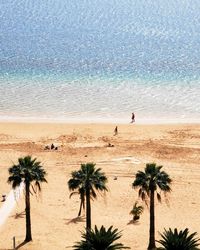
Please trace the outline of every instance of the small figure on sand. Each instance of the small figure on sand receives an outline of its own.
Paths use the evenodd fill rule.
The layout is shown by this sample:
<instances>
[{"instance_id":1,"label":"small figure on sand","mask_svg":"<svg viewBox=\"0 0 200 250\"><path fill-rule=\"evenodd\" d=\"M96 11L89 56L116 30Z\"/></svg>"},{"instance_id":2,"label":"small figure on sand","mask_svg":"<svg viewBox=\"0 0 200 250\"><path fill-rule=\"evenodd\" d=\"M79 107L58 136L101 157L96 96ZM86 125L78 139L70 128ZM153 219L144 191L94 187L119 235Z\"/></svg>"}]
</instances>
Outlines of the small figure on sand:
<instances>
[{"instance_id":1,"label":"small figure on sand","mask_svg":"<svg viewBox=\"0 0 200 250\"><path fill-rule=\"evenodd\" d=\"M56 146L52 143L50 146L48 145L47 144L44 148L44 150L58 150L58 146Z\"/></svg>"},{"instance_id":2,"label":"small figure on sand","mask_svg":"<svg viewBox=\"0 0 200 250\"><path fill-rule=\"evenodd\" d=\"M116 126L114 130L114 135L115 137L118 133L118 127Z\"/></svg>"},{"instance_id":3,"label":"small figure on sand","mask_svg":"<svg viewBox=\"0 0 200 250\"><path fill-rule=\"evenodd\" d=\"M132 119L131 123L135 122L135 115L136 114L132 113Z\"/></svg>"},{"instance_id":4,"label":"small figure on sand","mask_svg":"<svg viewBox=\"0 0 200 250\"><path fill-rule=\"evenodd\" d=\"M47 144L44 149L46 150L50 150L50 148Z\"/></svg>"}]
</instances>

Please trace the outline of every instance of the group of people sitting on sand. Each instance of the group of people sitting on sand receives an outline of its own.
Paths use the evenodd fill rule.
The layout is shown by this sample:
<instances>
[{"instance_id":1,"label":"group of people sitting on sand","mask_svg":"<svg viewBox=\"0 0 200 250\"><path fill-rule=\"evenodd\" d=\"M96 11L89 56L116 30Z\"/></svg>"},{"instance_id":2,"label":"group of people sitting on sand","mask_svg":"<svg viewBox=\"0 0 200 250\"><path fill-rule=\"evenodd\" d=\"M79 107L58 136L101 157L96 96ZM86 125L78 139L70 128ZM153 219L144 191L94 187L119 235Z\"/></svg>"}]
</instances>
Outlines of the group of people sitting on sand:
<instances>
[{"instance_id":1,"label":"group of people sitting on sand","mask_svg":"<svg viewBox=\"0 0 200 250\"><path fill-rule=\"evenodd\" d=\"M58 150L58 147L56 146L52 143L51 146L47 145L46 145L44 149L47 150Z\"/></svg>"}]
</instances>

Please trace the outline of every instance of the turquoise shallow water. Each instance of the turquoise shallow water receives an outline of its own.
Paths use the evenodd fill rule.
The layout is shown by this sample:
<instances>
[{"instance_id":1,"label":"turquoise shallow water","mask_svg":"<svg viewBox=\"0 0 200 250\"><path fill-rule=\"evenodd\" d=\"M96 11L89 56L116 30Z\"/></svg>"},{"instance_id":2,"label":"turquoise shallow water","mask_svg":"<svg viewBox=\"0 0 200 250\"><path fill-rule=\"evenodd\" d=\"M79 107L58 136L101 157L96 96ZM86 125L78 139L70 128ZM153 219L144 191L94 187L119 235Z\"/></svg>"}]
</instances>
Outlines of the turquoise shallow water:
<instances>
[{"instance_id":1,"label":"turquoise shallow water","mask_svg":"<svg viewBox=\"0 0 200 250\"><path fill-rule=\"evenodd\" d=\"M176 80L168 82L160 81L152 81L137 79L102 77L76 77L31 76L33 77L3 75L0 79L0 119L23 119L27 120L31 119L36 120L36 119L54 121L77 121L94 122L98 121L105 122L121 122L126 123L130 121L131 111L135 112L137 122L146 122L150 123L167 122L200 122L200 86L198 80L185 82Z\"/></svg>"},{"instance_id":2,"label":"turquoise shallow water","mask_svg":"<svg viewBox=\"0 0 200 250\"><path fill-rule=\"evenodd\" d=\"M0 6L0 119L41 119L61 121L90 121L129 122L131 114L134 110L137 122L200 122L200 23L199 14L200 4L199 0L123 0L81 0L59 0L55 1L25 0L1 0Z\"/></svg>"}]
</instances>

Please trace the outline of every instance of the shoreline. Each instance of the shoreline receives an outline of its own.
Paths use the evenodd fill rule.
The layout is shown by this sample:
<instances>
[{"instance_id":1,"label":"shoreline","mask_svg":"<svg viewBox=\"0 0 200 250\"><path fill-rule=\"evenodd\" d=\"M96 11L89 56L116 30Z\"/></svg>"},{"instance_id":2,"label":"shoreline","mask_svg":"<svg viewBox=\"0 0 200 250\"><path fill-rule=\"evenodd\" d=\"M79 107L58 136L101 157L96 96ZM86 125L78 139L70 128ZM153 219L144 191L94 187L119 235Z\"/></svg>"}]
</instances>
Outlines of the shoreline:
<instances>
[{"instance_id":1,"label":"shoreline","mask_svg":"<svg viewBox=\"0 0 200 250\"><path fill-rule=\"evenodd\" d=\"M106 118L92 117L84 118L86 117L80 118L52 118L30 117L24 117L10 116L12 117L6 116L0 116L0 123L8 123L31 124L99 124L130 125L199 125L200 123L200 119L190 119L186 120L174 119L144 119L136 118L136 122L132 123L131 124L131 119L115 118Z\"/></svg>"}]
</instances>

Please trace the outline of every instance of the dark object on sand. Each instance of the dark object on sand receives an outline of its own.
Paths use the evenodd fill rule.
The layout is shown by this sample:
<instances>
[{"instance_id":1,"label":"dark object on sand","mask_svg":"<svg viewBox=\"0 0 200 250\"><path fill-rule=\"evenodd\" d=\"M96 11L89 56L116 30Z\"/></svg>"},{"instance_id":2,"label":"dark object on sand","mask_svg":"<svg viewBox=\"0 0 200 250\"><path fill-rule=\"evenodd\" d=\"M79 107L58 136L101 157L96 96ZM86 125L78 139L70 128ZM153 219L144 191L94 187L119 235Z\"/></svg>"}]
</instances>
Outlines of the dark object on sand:
<instances>
[{"instance_id":1,"label":"dark object on sand","mask_svg":"<svg viewBox=\"0 0 200 250\"><path fill-rule=\"evenodd\" d=\"M46 145L44 149L45 150L51 150L49 149L54 150L58 150L58 146L54 146L54 144L51 144L51 146Z\"/></svg>"},{"instance_id":2,"label":"dark object on sand","mask_svg":"<svg viewBox=\"0 0 200 250\"><path fill-rule=\"evenodd\" d=\"M130 214L134 215L133 216L133 220L134 222L140 219L140 215L143 213L144 209L144 207L140 205L138 205L138 202L135 202L133 206L133 208L130 212Z\"/></svg>"},{"instance_id":3,"label":"dark object on sand","mask_svg":"<svg viewBox=\"0 0 200 250\"><path fill-rule=\"evenodd\" d=\"M108 147L114 147L114 145L110 143L108 143Z\"/></svg>"}]
</instances>

